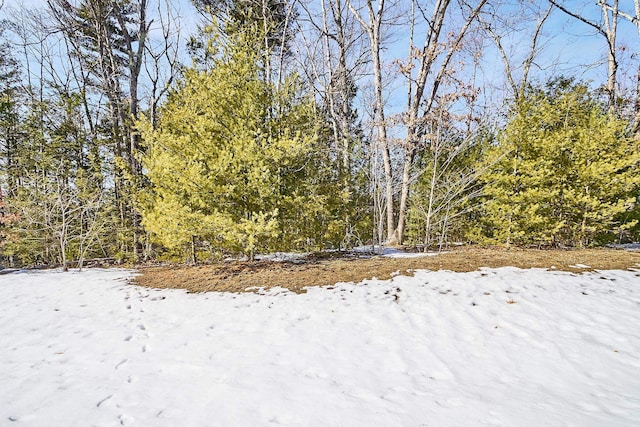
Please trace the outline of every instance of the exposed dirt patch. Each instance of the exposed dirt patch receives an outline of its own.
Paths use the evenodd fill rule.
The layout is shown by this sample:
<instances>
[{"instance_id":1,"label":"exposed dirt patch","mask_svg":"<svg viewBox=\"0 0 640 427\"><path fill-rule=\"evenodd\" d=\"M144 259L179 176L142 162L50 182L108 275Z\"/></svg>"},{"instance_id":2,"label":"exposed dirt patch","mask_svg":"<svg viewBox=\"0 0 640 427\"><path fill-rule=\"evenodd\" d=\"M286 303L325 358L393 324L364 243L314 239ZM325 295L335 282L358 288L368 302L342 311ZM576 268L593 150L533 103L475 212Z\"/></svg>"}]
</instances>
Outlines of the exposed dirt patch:
<instances>
[{"instance_id":1,"label":"exposed dirt patch","mask_svg":"<svg viewBox=\"0 0 640 427\"><path fill-rule=\"evenodd\" d=\"M448 270L459 272L473 271L483 267L494 268L508 266L523 268L543 268L574 272L578 271L638 268L640 264L640 252L609 249L571 250L540 250L468 248L434 256L415 258L385 258L381 257L319 260L312 260L302 263L263 261L235 261L195 267L152 267L140 269L141 275L134 279L135 284L156 288L174 288L185 289L191 292L243 292L252 288L283 287L295 292L303 292L306 287L332 285L339 282L358 282L369 278L389 279L394 273L409 274L415 269Z\"/></svg>"}]
</instances>

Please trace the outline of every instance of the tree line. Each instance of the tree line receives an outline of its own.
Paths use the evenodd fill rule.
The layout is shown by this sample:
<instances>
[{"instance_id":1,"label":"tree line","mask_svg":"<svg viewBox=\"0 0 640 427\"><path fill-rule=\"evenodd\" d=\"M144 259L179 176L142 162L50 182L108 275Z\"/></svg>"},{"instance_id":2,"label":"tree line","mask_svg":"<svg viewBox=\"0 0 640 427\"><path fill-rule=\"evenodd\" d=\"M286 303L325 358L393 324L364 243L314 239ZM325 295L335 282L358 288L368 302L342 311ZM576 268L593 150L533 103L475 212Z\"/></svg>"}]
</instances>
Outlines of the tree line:
<instances>
[{"instance_id":1,"label":"tree line","mask_svg":"<svg viewBox=\"0 0 640 427\"><path fill-rule=\"evenodd\" d=\"M461 242L546 247L581 247L638 240L640 213L640 59L635 48L640 40L640 2L603 1L578 8L574 2L510 2L498 0L399 0L194 0L182 10L168 0L48 0L35 10L0 5L0 167L0 252L6 263L19 265L58 264L66 266L94 258L136 262L161 259L200 260L270 251L343 249L358 245L411 245L427 250ZM569 35L557 31L559 21L581 34L573 42L589 40L600 56L571 61L552 55Z\"/></svg>"}]
</instances>

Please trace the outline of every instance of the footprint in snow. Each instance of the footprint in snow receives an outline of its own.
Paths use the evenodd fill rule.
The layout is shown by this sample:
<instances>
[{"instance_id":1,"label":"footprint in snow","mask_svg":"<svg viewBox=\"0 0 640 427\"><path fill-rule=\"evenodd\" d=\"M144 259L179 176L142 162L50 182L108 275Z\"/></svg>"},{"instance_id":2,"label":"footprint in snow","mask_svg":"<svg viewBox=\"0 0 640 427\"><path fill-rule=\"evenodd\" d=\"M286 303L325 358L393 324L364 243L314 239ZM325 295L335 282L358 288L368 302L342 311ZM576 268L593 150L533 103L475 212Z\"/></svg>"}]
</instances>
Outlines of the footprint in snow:
<instances>
[{"instance_id":1,"label":"footprint in snow","mask_svg":"<svg viewBox=\"0 0 640 427\"><path fill-rule=\"evenodd\" d=\"M121 426L122 424L123 426L132 424L134 422L134 418L125 414L121 414L118 418Z\"/></svg>"},{"instance_id":2,"label":"footprint in snow","mask_svg":"<svg viewBox=\"0 0 640 427\"><path fill-rule=\"evenodd\" d=\"M113 394L112 394L101 400L96 404L96 407L100 408L104 403L110 400L113 396Z\"/></svg>"},{"instance_id":3,"label":"footprint in snow","mask_svg":"<svg viewBox=\"0 0 640 427\"><path fill-rule=\"evenodd\" d=\"M119 366L121 366L127 362L128 362L128 359L124 359L116 365L114 369L117 370L121 367Z\"/></svg>"}]
</instances>

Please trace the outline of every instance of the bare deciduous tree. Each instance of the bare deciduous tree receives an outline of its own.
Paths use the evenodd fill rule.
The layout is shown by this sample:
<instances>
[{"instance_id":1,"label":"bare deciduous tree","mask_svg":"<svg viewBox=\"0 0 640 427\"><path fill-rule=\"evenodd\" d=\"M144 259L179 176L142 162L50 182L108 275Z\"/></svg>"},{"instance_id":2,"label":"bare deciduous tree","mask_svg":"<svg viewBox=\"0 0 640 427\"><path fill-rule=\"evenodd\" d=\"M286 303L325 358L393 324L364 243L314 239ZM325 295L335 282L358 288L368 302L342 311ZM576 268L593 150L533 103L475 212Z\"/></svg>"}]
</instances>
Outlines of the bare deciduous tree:
<instances>
[{"instance_id":1,"label":"bare deciduous tree","mask_svg":"<svg viewBox=\"0 0 640 427\"><path fill-rule=\"evenodd\" d=\"M153 116L158 102L168 89L177 69L177 42L170 39L173 21L168 6L164 15L160 12L164 43L151 45L149 34L154 22L148 14L149 0L134 0L120 1L110 0L78 1L72 4L66 0L46 0L54 23L50 30L61 32L80 65L81 74L86 86L96 90L109 101L105 104L109 110L109 127L114 145L113 153L116 159L115 190L122 227L130 228L132 238L128 244L132 252L135 259L140 257L140 217L131 202L132 197L129 193L137 191L136 186L142 171L137 159L137 153L140 143L140 136L135 130L135 123L139 116L142 91L141 72L145 69L151 82L150 94ZM168 62L169 72L164 75L165 81L161 81L160 61Z\"/></svg>"},{"instance_id":2,"label":"bare deciduous tree","mask_svg":"<svg viewBox=\"0 0 640 427\"><path fill-rule=\"evenodd\" d=\"M156 43L150 40L145 46L147 57L143 64L151 86L149 90L149 116L153 125L157 123L157 112L159 104L168 92L179 72L180 67L179 54L181 39L181 28L170 0L158 1L157 8L158 23L161 36Z\"/></svg>"},{"instance_id":3,"label":"bare deciduous tree","mask_svg":"<svg viewBox=\"0 0 640 427\"><path fill-rule=\"evenodd\" d=\"M569 16L587 25L592 28L605 39L607 46L607 65L608 77L606 87L607 96L608 100L607 104L610 111L615 112L617 101L617 77L619 64L616 49L617 30L619 13L619 0L613 0L613 6L608 6L605 1L599 0L597 4L601 7L603 23L597 23L570 9L563 4L555 0L549 0L550 3Z\"/></svg>"},{"instance_id":4,"label":"bare deciduous tree","mask_svg":"<svg viewBox=\"0 0 640 427\"><path fill-rule=\"evenodd\" d=\"M461 8L463 15L461 26L454 31L450 30L449 40L445 44L446 48L442 50L441 34L444 28L446 15L451 4L449 0L437 1L430 18L426 19L429 24L422 48L418 50L412 47L411 55L416 57L418 64L415 68L411 59L404 69L409 82L409 94L408 109L405 114L406 138L403 145L405 152L397 227L394 232L395 241L401 245L404 237L408 198L411 181L411 171L418 148L424 143L429 144L430 135L427 123L430 119L442 85L448 72L453 54L459 51L463 39L471 25L487 2L487 0L480 0L473 6L462 3ZM414 74L414 68L418 71Z\"/></svg>"},{"instance_id":5,"label":"bare deciduous tree","mask_svg":"<svg viewBox=\"0 0 640 427\"><path fill-rule=\"evenodd\" d=\"M366 32L369 40L370 55L373 75L374 109L373 119L376 132L375 145L382 153L385 181L385 199L386 213L387 243L392 245L398 243L395 229L393 174L391 159L391 154L387 132L387 119L385 113L385 100L383 94L383 82L381 53L382 45L382 26L386 11L386 5L385 0L378 1L376 7L373 0L367 0L362 8L358 9L351 0L348 0L348 7ZM363 16L363 8L367 16Z\"/></svg>"},{"instance_id":6,"label":"bare deciduous tree","mask_svg":"<svg viewBox=\"0 0 640 427\"><path fill-rule=\"evenodd\" d=\"M601 4L603 8L624 18L636 26L638 32L639 42L640 40L640 0L634 0L634 8L633 12L626 12L617 8L617 3L616 1L612 7L606 1L601 0L599 4ZM636 139L640 140L640 64L638 67L636 85L636 96L634 104L634 117L632 123L632 132L635 136ZM634 55L640 60L640 53L636 52Z\"/></svg>"},{"instance_id":7,"label":"bare deciduous tree","mask_svg":"<svg viewBox=\"0 0 640 427\"><path fill-rule=\"evenodd\" d=\"M513 33L512 24L505 22L509 19L516 19L521 22L524 16L518 12L515 17L510 16L506 17L497 12L488 17L479 16L479 19L484 29L493 41L498 51L504 66L506 78L513 96L520 97L529 81L530 70L539 51L539 44L542 33L543 26L547 21L554 7L552 4L544 10L539 12L534 30L530 37L529 47L524 58L520 64L515 64L512 55L508 53L503 43L504 34L500 31L504 29ZM520 75L516 76L519 69Z\"/></svg>"},{"instance_id":8,"label":"bare deciduous tree","mask_svg":"<svg viewBox=\"0 0 640 427\"><path fill-rule=\"evenodd\" d=\"M36 171L28 174L26 178L26 186L21 189L21 196L11 200L10 207L15 216L12 231L20 236L24 245L33 245L34 250L41 255L40 261L45 263L58 262L66 271L70 263L69 256L78 257L78 267L82 269L83 261L87 252L97 240L101 230L105 227L105 219L101 214L105 202L102 191L85 192L74 183L69 182L64 172L65 166L62 160L50 174L44 171Z\"/></svg>"}]
</instances>

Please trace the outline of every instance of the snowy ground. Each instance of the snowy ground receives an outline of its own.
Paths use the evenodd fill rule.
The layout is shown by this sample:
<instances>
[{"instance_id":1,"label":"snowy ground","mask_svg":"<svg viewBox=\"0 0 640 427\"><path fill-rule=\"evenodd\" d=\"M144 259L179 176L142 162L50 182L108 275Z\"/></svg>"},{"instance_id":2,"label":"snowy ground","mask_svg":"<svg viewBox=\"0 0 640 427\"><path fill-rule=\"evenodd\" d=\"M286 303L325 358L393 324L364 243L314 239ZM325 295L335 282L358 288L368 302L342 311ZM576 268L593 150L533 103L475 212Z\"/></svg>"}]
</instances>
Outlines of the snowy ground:
<instances>
[{"instance_id":1,"label":"snowy ground","mask_svg":"<svg viewBox=\"0 0 640 427\"><path fill-rule=\"evenodd\" d=\"M264 294L187 294L182 291L144 289L125 284L130 272L119 270L93 270L82 272L22 272L0 275L0 426L256 426L275 425L308 426L639 426L640 418L640 273L628 271L595 272L579 274L505 268L468 273L418 272L415 277L311 289L302 296L279 290Z\"/></svg>"}]
</instances>

